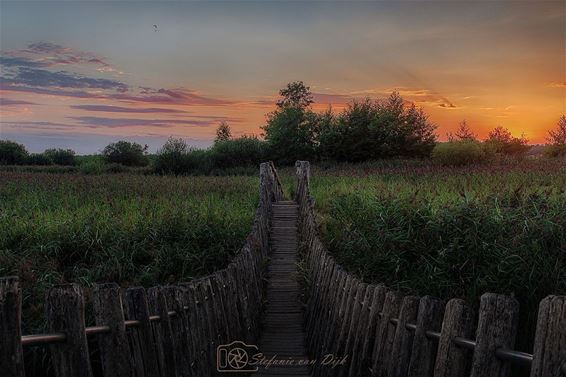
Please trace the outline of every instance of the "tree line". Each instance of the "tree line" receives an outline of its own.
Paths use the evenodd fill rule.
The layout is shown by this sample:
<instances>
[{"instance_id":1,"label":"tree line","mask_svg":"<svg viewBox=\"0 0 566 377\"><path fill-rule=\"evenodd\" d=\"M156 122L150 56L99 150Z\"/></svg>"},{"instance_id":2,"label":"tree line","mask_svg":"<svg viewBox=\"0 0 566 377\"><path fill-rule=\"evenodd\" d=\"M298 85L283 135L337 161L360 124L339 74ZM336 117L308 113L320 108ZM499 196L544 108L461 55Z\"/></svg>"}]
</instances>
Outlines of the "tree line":
<instances>
[{"instance_id":1,"label":"tree line","mask_svg":"<svg viewBox=\"0 0 566 377\"><path fill-rule=\"evenodd\" d=\"M151 166L151 170L157 173L184 174L189 173L209 173L213 170L255 165L261 161L272 160L282 165L290 164L297 160L356 162L387 158L431 158L443 164L462 164L482 162L500 155L523 156L529 149L528 140L523 137L514 137L506 128L498 127L491 131L485 140L480 141L464 120L456 132L448 135L448 142L438 143L436 128L422 109L406 101L395 91L385 100L353 100L339 113L334 112L331 107L321 112L315 112L312 107L314 100L310 88L300 81L290 83L280 91L275 110L267 114L266 124L262 126L263 138L252 135L233 137L230 127L225 121L218 126L213 146L205 150L192 148L181 138L170 138L155 155L148 155L147 147L134 142L120 141L110 144L101 151L99 163L126 166ZM11 165L77 165L75 153L68 149L49 149L39 154L29 154L23 145L4 140L0 142L0 164ZM546 151L550 157L566 156L566 117L562 115L556 129L549 132L549 144Z\"/></svg>"}]
</instances>

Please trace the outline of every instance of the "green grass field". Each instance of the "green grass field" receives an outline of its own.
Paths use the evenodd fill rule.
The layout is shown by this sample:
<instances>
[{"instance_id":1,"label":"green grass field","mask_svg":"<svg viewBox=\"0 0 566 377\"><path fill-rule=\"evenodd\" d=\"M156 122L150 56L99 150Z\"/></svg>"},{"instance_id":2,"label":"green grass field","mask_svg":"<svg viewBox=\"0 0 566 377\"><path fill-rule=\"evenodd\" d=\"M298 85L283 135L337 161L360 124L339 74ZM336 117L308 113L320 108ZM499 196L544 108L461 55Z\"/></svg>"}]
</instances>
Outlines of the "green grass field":
<instances>
[{"instance_id":1,"label":"green grass field","mask_svg":"<svg viewBox=\"0 0 566 377\"><path fill-rule=\"evenodd\" d=\"M532 160L463 168L444 168L425 161L386 161L353 165L314 165L312 171L312 190L321 227L322 239L341 264L367 281L384 283L393 288L422 295L429 294L444 298L461 297L476 306L481 294L487 291L514 294L522 304L521 332L532 338L538 302L547 294L566 294L566 164L559 160ZM87 287L96 282L115 281L123 286L164 284L205 274L224 267L241 246L250 230L258 198L258 176L196 177L172 177L124 173L93 175L30 172L22 171L0 171L0 275L19 275L24 289L24 315L27 332L41 327L43 295L50 285L63 282L77 282ZM279 171L286 191L292 194L295 184L294 169L285 167Z\"/></svg>"},{"instance_id":2,"label":"green grass field","mask_svg":"<svg viewBox=\"0 0 566 377\"><path fill-rule=\"evenodd\" d=\"M422 295L428 294L448 299L454 297L463 298L477 307L481 294L489 291L515 295L521 304L520 340L532 339L539 300L548 294L566 294L566 164L562 161L526 161L519 163L469 168L442 169L413 162L394 164L386 163L313 169L312 194L315 198L324 242L340 263L366 281L384 283L391 287Z\"/></svg>"},{"instance_id":3,"label":"green grass field","mask_svg":"<svg viewBox=\"0 0 566 377\"><path fill-rule=\"evenodd\" d=\"M212 272L225 266L241 246L250 230L258 198L258 177L168 177L119 174L92 176L69 174L23 173L0 172L0 276L18 275L23 285L24 297L24 318L27 329L40 328L43 311L42 304L46 289L53 284L65 282L77 282L87 287L96 282L114 281L124 286L165 284Z\"/></svg>"}]
</instances>

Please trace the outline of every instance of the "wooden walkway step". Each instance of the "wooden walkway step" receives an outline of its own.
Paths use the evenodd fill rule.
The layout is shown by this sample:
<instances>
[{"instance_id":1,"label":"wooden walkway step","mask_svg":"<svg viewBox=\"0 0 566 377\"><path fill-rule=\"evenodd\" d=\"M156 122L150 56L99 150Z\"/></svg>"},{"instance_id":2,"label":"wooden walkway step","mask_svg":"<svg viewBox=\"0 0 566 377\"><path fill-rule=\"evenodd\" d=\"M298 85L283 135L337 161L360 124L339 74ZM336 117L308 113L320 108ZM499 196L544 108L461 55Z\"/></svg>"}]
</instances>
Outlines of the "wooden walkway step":
<instances>
[{"instance_id":1,"label":"wooden walkway step","mask_svg":"<svg viewBox=\"0 0 566 377\"><path fill-rule=\"evenodd\" d=\"M267 287L265 312L263 322L263 330L258 349L268 358L276 354L278 360L295 359L307 359L303 321L303 309L300 299L300 285L298 279L297 263L299 259L298 254L297 228L298 206L294 201L281 201L273 205L270 261L267 267ZM303 377L310 376L309 368L304 366L290 366L272 366L266 369L261 367L255 375L260 376L290 376Z\"/></svg>"}]
</instances>

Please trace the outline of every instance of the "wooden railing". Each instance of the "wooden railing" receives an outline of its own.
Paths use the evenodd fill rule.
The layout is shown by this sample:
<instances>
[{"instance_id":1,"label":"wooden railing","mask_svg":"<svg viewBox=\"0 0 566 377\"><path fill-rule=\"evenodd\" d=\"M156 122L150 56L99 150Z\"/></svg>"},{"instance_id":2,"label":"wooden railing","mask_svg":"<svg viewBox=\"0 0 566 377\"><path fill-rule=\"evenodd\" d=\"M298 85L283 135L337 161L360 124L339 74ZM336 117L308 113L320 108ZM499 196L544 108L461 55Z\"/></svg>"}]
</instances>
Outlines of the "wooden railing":
<instances>
[{"instance_id":1,"label":"wooden railing","mask_svg":"<svg viewBox=\"0 0 566 377\"><path fill-rule=\"evenodd\" d=\"M311 358L319 360L330 353L339 358L345 356L349 358L347 366L333 369L315 363L312 376L372 376L385 377L418 376L451 377L467 376L478 377L504 377L509 375L510 364L516 364L530 372L530 377L551 377L566 376L566 296L549 296L540 302L533 355L513 350L517 332L519 305L513 297L488 292L482 296L477 317L468 304L461 299L452 299L447 302L430 296L405 296L382 285L366 284L342 268L327 251L318 236L318 228L314 214L314 201L309 192L310 168L308 161L299 161L296 165L297 180L296 199L299 206L299 240L306 266L307 280L311 283L307 290L308 303L305 315L307 342Z\"/></svg>"},{"instance_id":2,"label":"wooden railing","mask_svg":"<svg viewBox=\"0 0 566 377\"><path fill-rule=\"evenodd\" d=\"M283 193L273 163L263 163L260 167L260 198L252 230L240 252L226 268L197 280L170 286L158 286L146 290L141 287L129 288L123 293L117 284L101 284L94 287L92 305L96 326L85 327L85 301L82 288L76 284L55 285L47 294L46 306L47 334L21 335L21 291L17 277L0 278L0 377L24 377L23 347L44 345L49 347L52 368L56 377L93 377L92 357L86 338L97 337L100 366L105 377L164 377L209 376L216 374L216 346L236 340L254 343L259 336L261 308L263 296L263 264L269 248L269 234L272 203L282 199Z\"/></svg>"}]
</instances>

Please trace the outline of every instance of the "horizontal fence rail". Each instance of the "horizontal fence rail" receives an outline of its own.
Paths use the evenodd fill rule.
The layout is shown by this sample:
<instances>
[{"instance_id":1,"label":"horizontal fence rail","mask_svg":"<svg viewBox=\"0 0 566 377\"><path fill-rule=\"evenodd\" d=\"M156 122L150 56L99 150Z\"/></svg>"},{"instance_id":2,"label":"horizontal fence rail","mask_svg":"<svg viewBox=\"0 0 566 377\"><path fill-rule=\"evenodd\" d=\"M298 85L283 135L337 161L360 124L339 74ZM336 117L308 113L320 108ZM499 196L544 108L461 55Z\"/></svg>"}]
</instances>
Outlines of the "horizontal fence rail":
<instances>
[{"instance_id":1,"label":"horizontal fence rail","mask_svg":"<svg viewBox=\"0 0 566 377\"><path fill-rule=\"evenodd\" d=\"M47 334L21 335L21 316L22 294L17 276L0 278L0 377L25 377L23 347L48 346L53 374L58 377L93 377L93 356L89 350L88 338L96 339L100 366L105 377L160 377L209 376L216 375L216 347L236 340L253 343L258 339L263 295L263 267L269 248L272 203L283 200L283 192L273 163L261 163L260 169L259 201L252 230L241 250L227 267L208 276L170 286L159 286L148 289L133 287L124 291L117 284L98 284L92 290L92 306L96 326L85 327L85 299L82 288L76 284L57 285L48 290L46 303Z\"/></svg>"},{"instance_id":2,"label":"horizontal fence rail","mask_svg":"<svg viewBox=\"0 0 566 377\"><path fill-rule=\"evenodd\" d=\"M299 240L305 263L308 283L305 319L310 357L318 359L328 354L349 357L349 365L345 368L328 369L317 365L313 368L313 376L360 377L415 377L419 376L450 377L504 377L510 374L509 365L515 364L530 371L530 377L551 377L566 376L566 296L549 296L540 302L533 355L513 350L517 329L519 306L515 298L488 292L481 297L478 315L461 299L452 299L447 302L430 296L405 296L382 285L366 284L344 270L328 252L320 240L314 212L314 200L310 195L310 164L306 161L297 161L296 166L297 183L295 199L299 206Z\"/></svg>"}]
</instances>

